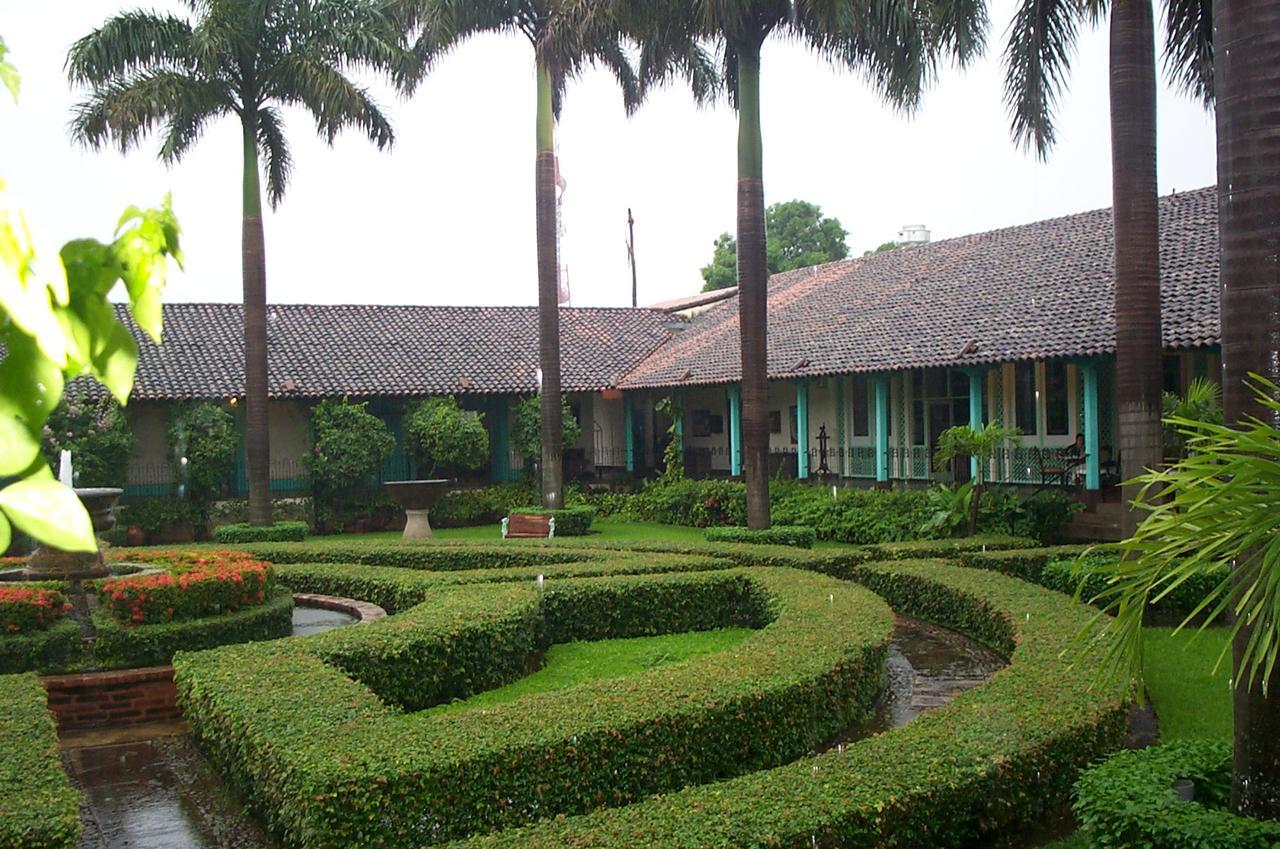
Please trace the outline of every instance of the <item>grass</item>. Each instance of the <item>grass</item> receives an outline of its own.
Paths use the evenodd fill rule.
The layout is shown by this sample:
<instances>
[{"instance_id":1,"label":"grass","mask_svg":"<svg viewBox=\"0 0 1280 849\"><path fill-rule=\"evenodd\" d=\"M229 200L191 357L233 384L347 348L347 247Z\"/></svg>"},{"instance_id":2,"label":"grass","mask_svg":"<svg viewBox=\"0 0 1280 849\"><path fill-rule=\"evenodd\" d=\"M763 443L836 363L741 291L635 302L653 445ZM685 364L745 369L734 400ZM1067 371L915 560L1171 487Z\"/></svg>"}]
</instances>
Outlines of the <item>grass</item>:
<instances>
[{"instance_id":1,"label":"grass","mask_svg":"<svg viewBox=\"0 0 1280 849\"><path fill-rule=\"evenodd\" d=\"M1230 686L1230 652L1215 675L1212 671L1228 641L1227 629L1213 628L1201 632L1191 628L1175 635L1170 627L1149 627L1144 629L1144 662L1147 688L1158 719L1162 740L1191 739L1232 739L1233 725Z\"/></svg>"},{"instance_id":2,"label":"grass","mask_svg":"<svg viewBox=\"0 0 1280 849\"><path fill-rule=\"evenodd\" d=\"M615 639L554 645L547 651L545 665L534 673L510 684L432 709L437 712L461 711L510 702L526 695L556 691L591 681L629 676L662 666L733 648L754 632L750 629L733 628L626 639Z\"/></svg>"}]
</instances>

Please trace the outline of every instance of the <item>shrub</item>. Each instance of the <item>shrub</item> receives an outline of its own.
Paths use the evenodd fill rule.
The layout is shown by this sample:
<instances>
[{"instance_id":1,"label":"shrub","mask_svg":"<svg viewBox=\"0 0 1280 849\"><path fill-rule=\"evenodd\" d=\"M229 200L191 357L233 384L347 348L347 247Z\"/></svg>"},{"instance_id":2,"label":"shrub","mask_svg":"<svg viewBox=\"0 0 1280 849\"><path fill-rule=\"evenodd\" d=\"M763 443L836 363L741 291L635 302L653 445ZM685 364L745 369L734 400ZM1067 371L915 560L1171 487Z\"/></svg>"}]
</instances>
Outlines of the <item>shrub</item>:
<instances>
[{"instance_id":1,"label":"shrub","mask_svg":"<svg viewBox=\"0 0 1280 849\"><path fill-rule=\"evenodd\" d=\"M199 526L204 520L201 508L187 501L176 498L147 498L127 504L122 508L121 525L135 525L151 538L175 527L184 525Z\"/></svg>"},{"instance_id":2,"label":"shrub","mask_svg":"<svg viewBox=\"0 0 1280 849\"><path fill-rule=\"evenodd\" d=\"M200 651L223 645L274 639L291 635L292 629L293 597L288 589L276 586L262 602L228 613L197 618L136 625L122 623L103 609L94 612L93 619L97 632L93 650L94 664L103 668L126 668L169 664L178 651Z\"/></svg>"},{"instance_id":3,"label":"shrub","mask_svg":"<svg viewBox=\"0 0 1280 849\"><path fill-rule=\"evenodd\" d=\"M0 635L26 633L44 629L62 617L69 606L61 592L50 589L20 586L6 586L0 583Z\"/></svg>"},{"instance_id":4,"label":"shrub","mask_svg":"<svg viewBox=\"0 0 1280 849\"><path fill-rule=\"evenodd\" d=\"M535 482L527 478L519 481L474 489L455 490L448 493L430 510L430 521L433 527L462 527L498 523L517 506L536 500L538 494Z\"/></svg>"},{"instance_id":5,"label":"shrub","mask_svg":"<svg viewBox=\"0 0 1280 849\"><path fill-rule=\"evenodd\" d=\"M60 450L71 450L76 487L122 486L126 478L129 458L135 441L122 408L109 394L95 400L69 394L50 414L45 424L42 448L45 458L54 470L59 468Z\"/></svg>"},{"instance_id":6,"label":"shrub","mask_svg":"<svg viewBox=\"0 0 1280 849\"><path fill-rule=\"evenodd\" d=\"M1243 818L1226 809L1230 798L1232 754L1229 742L1181 741L1143 750L1122 752L1082 774L1075 787L1077 799L1073 807L1084 831L1096 846L1113 846L1131 849L1271 849L1280 844L1280 823ZM1195 802L1178 801L1170 785L1179 778L1194 781Z\"/></svg>"},{"instance_id":7,"label":"shrub","mask_svg":"<svg viewBox=\"0 0 1280 849\"><path fill-rule=\"evenodd\" d=\"M325 400L315 406L311 413L314 442L312 452L304 459L310 469L318 525L323 524L349 505L352 495L366 488L382 463L395 449L395 438L382 420L368 412L365 403L354 403L344 398L340 400Z\"/></svg>"},{"instance_id":8,"label":"shrub","mask_svg":"<svg viewBox=\"0 0 1280 849\"><path fill-rule=\"evenodd\" d=\"M543 515L554 517L555 522L555 533L557 537L583 536L588 534L592 523L595 517L595 508L588 506L576 506L557 509L546 509L538 507L521 507L510 510L510 514Z\"/></svg>"},{"instance_id":9,"label":"shrub","mask_svg":"<svg viewBox=\"0 0 1280 849\"><path fill-rule=\"evenodd\" d=\"M239 445L234 416L228 409L216 403L203 402L175 407L168 433L169 448L180 471L180 481L185 488L185 496L203 510L208 503L222 495L234 468Z\"/></svg>"},{"instance_id":10,"label":"shrub","mask_svg":"<svg viewBox=\"0 0 1280 849\"><path fill-rule=\"evenodd\" d=\"M1094 548L1093 553L1076 558L1064 557L1051 560L1045 566L1040 582L1045 586L1070 595L1078 594L1082 601L1090 603L1111 586L1110 581L1119 555ZM1222 584L1229 574L1225 566L1194 572L1158 600L1153 597L1148 606L1149 615L1165 620L1181 620L1189 616L1212 591Z\"/></svg>"},{"instance_id":11,"label":"shrub","mask_svg":"<svg viewBox=\"0 0 1280 849\"><path fill-rule=\"evenodd\" d=\"M811 548L816 538L816 533L813 528L806 527L776 525L767 529L757 530L735 527L708 528L704 535L708 541L715 542L748 543L791 546L801 548Z\"/></svg>"},{"instance_id":12,"label":"shrub","mask_svg":"<svg viewBox=\"0 0 1280 849\"><path fill-rule=\"evenodd\" d=\"M268 824L289 843L315 848L375 842L387 846L417 846L546 815L624 803L656 791L772 766L798 756L866 713L879 686L880 666L893 620L886 605L859 588L795 571L741 571L555 582L540 594L531 587L478 587L430 593L430 603L382 622L301 641L239 647L177 658L179 697L198 741L263 810ZM401 714L387 704L411 710L465 695L521 673L520 660L544 642L630 636L768 622L766 627L733 651L626 679L605 680L484 710L439 715Z\"/></svg>"},{"instance_id":13,"label":"shrub","mask_svg":"<svg viewBox=\"0 0 1280 849\"><path fill-rule=\"evenodd\" d=\"M99 593L101 604L117 620L130 626L222 615L265 602L274 587L274 575L270 564L252 559L244 552L218 552L214 551L162 556L172 568L171 572L110 580L102 584Z\"/></svg>"},{"instance_id":14,"label":"shrub","mask_svg":"<svg viewBox=\"0 0 1280 849\"><path fill-rule=\"evenodd\" d=\"M829 489L789 483L773 485L771 495L774 499L772 518L778 524L814 527L818 538L862 545L919 539L942 534L925 530L932 515L927 492L919 490L885 490L850 488L840 489L834 498Z\"/></svg>"},{"instance_id":15,"label":"shrub","mask_svg":"<svg viewBox=\"0 0 1280 849\"><path fill-rule=\"evenodd\" d=\"M463 411L453 396L427 398L413 402L406 407L404 424L421 476L433 478L439 475L454 476L461 470L471 471L482 466L488 458L489 446L488 433L477 414Z\"/></svg>"},{"instance_id":16,"label":"shrub","mask_svg":"<svg viewBox=\"0 0 1280 849\"><path fill-rule=\"evenodd\" d=\"M241 544L253 542L288 541L303 541L308 533L308 523L301 521L280 521L267 526L254 526L247 523L240 523L220 526L214 530L213 537L215 542L226 544Z\"/></svg>"},{"instance_id":17,"label":"shrub","mask_svg":"<svg viewBox=\"0 0 1280 849\"><path fill-rule=\"evenodd\" d=\"M73 618L65 616L58 619L47 628L23 633L0 635L0 674L18 673L36 670L49 673L73 669L83 661L83 645L79 625Z\"/></svg>"},{"instance_id":18,"label":"shrub","mask_svg":"<svg viewBox=\"0 0 1280 849\"><path fill-rule=\"evenodd\" d=\"M1016 490L995 488L984 491L979 508L979 529L989 533L1002 533L1035 539L1042 544L1052 542L1062 527L1071 521L1073 515L1083 509L1083 505L1070 499L1066 492L1055 490L1041 490L1026 498L1022 497Z\"/></svg>"},{"instance_id":19,"label":"shrub","mask_svg":"<svg viewBox=\"0 0 1280 849\"><path fill-rule=\"evenodd\" d=\"M541 434L540 395L533 395L517 401L512 408L511 431L512 444L519 451L527 465L541 461ZM576 444L581 434L581 425L573 414L570 404L566 396L561 397L562 438L563 448L567 450Z\"/></svg>"},{"instance_id":20,"label":"shrub","mask_svg":"<svg viewBox=\"0 0 1280 849\"><path fill-rule=\"evenodd\" d=\"M48 710L45 690L34 674L0 676L0 849L74 849L80 832L80 795L72 786L63 768L55 724Z\"/></svg>"}]
</instances>

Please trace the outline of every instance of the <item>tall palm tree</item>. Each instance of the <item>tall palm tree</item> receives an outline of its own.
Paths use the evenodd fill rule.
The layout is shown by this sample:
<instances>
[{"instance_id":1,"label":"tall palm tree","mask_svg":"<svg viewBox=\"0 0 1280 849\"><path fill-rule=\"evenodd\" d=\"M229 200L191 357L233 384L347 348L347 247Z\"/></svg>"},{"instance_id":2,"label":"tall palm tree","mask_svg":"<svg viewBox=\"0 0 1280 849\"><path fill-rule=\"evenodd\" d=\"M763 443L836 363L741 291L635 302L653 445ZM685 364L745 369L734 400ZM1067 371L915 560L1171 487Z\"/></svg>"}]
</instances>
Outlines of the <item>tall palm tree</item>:
<instances>
[{"instance_id":1,"label":"tall palm tree","mask_svg":"<svg viewBox=\"0 0 1280 849\"><path fill-rule=\"evenodd\" d=\"M890 105L907 112L914 109L942 57L950 55L963 64L983 48L986 17L984 0L871 0L862 4L814 2L810 0L729 0L701 3L624 0L631 33L641 45L640 77L646 86L680 75L694 77L695 94L707 86L697 81L703 70L698 56L688 45L698 42L713 44L722 59L718 74L738 115L737 259L742 386L743 453L749 528L764 528L770 525L768 486L767 292L768 282L760 98L761 48L772 33L801 41L822 56L862 74Z\"/></svg>"},{"instance_id":2,"label":"tall palm tree","mask_svg":"<svg viewBox=\"0 0 1280 849\"><path fill-rule=\"evenodd\" d=\"M160 159L170 166L183 158L213 119L233 115L241 121L243 144L242 260L244 297L246 445L251 523L270 524L265 247L262 220L260 168L265 171L268 198L273 208L282 200L292 166L280 107L300 105L313 114L319 132L330 144L341 129L356 128L382 149L394 142L392 127L367 90L347 76L350 68L390 69L402 65L398 34L373 0L186 0L190 18L134 10L116 15L72 46L66 62L71 82L89 87L88 98L76 106L70 128L75 138L96 149L112 142L126 153L156 129L161 133Z\"/></svg>"},{"instance_id":3,"label":"tall palm tree","mask_svg":"<svg viewBox=\"0 0 1280 849\"><path fill-rule=\"evenodd\" d=\"M555 128L568 82L592 64L607 68L619 82L628 115L638 107L640 94L636 76L628 60L618 24L607 3L588 0L392 0L401 27L413 34L416 66L406 72L410 86L446 50L480 33L521 33L532 46L536 73L535 187L540 387L541 485L544 508L563 507L563 467L561 373L558 307L559 269L556 191L559 173L555 153Z\"/></svg>"},{"instance_id":4,"label":"tall palm tree","mask_svg":"<svg viewBox=\"0 0 1280 849\"><path fill-rule=\"evenodd\" d=\"M1221 301L1224 421L1234 424L1252 415L1280 428L1280 414L1261 405L1244 381L1251 371L1280 384L1277 344L1280 332L1280 177L1275 165L1280 159L1280 43L1280 0L1215 0L1213 18L1219 48L1214 57L1217 112L1218 202L1221 260ZM1280 700L1275 672L1267 669L1267 679L1238 682L1234 690L1234 723L1233 804L1243 813L1260 818L1280 819ZM1254 629L1245 621L1233 641L1234 669L1240 669ZM1238 580L1247 584L1251 576L1241 573Z\"/></svg>"},{"instance_id":5,"label":"tall palm tree","mask_svg":"<svg viewBox=\"0 0 1280 849\"><path fill-rule=\"evenodd\" d=\"M1128 482L1162 460L1161 397L1162 393L1159 237L1156 167L1156 80L1152 0L1110 0L1110 104L1113 192L1117 424L1122 478ZM1054 107L1065 80L1079 24L1098 20L1107 10L1107 0L1023 0L1010 29L1006 55L1005 100L1011 114L1014 138L1044 159L1055 140ZM1213 38L1210 0L1165 0L1165 61L1167 75L1181 88L1212 104ZM1139 522L1139 510L1122 511L1122 535L1131 537ZM1122 493L1126 505L1136 498L1138 487L1129 484Z\"/></svg>"}]
</instances>

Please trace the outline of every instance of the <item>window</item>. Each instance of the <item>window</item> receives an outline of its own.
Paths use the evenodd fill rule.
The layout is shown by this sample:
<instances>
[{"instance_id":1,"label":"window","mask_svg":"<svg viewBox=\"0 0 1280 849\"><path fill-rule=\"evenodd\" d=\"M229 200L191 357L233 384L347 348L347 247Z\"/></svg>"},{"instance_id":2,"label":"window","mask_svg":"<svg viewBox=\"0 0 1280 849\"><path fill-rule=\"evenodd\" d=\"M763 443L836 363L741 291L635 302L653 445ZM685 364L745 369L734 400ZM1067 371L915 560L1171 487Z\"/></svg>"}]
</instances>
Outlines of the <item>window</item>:
<instances>
[{"instance_id":1,"label":"window","mask_svg":"<svg viewBox=\"0 0 1280 849\"><path fill-rule=\"evenodd\" d=\"M1015 376L1014 380L1016 425L1025 434L1033 435L1038 433L1036 380L1035 375L1035 363L1015 363Z\"/></svg>"},{"instance_id":2,"label":"window","mask_svg":"<svg viewBox=\"0 0 1280 849\"><path fill-rule=\"evenodd\" d=\"M1049 361L1045 366L1046 420L1046 433L1052 435L1065 435L1070 433L1069 400L1069 387L1066 364L1061 361Z\"/></svg>"},{"instance_id":3,"label":"window","mask_svg":"<svg viewBox=\"0 0 1280 849\"><path fill-rule=\"evenodd\" d=\"M856 375L851 379L853 426L853 436L862 437L869 435L868 380L864 375Z\"/></svg>"}]
</instances>

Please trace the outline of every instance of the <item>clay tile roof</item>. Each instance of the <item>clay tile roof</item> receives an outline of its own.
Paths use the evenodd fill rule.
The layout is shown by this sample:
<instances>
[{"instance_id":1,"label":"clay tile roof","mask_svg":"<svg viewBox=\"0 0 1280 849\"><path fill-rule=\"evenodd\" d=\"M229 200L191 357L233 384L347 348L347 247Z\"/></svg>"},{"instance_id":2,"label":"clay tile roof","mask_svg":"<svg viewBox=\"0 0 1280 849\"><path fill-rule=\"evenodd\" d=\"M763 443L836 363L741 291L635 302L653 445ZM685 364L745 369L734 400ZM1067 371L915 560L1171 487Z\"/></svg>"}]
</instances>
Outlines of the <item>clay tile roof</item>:
<instances>
[{"instance_id":1,"label":"clay tile roof","mask_svg":"<svg viewBox=\"0 0 1280 849\"><path fill-rule=\"evenodd\" d=\"M1112 213L1105 209L777 274L769 282L768 376L777 378L1104 354L1115 350ZM1217 216L1215 188L1205 188L1160 199L1163 336L1167 348L1188 348L1219 343ZM741 379L736 296L693 318L686 329L628 373L619 386L637 388L732 382Z\"/></svg>"},{"instance_id":2,"label":"clay tile roof","mask_svg":"<svg viewBox=\"0 0 1280 849\"><path fill-rule=\"evenodd\" d=\"M535 307L492 307L268 305L269 391L273 397L408 396L435 394L529 393L537 390L537 311ZM118 309L140 344L134 399L222 398L244 394L242 310L240 304L169 304L164 306L164 345L156 347ZM594 391L615 385L621 375L668 337L669 315L654 310L609 308L561 308L562 385L565 391Z\"/></svg>"}]
</instances>

